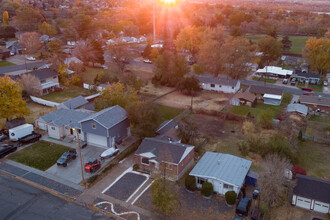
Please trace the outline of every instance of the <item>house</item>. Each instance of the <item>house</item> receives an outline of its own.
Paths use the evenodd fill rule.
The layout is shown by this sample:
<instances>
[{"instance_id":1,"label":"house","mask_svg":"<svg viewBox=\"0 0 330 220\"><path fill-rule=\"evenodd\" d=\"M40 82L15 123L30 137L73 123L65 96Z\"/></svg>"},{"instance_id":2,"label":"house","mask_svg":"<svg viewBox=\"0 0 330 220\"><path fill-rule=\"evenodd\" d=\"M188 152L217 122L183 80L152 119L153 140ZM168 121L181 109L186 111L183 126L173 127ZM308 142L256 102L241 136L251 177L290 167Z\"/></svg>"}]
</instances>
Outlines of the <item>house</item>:
<instances>
[{"instance_id":1,"label":"house","mask_svg":"<svg viewBox=\"0 0 330 220\"><path fill-rule=\"evenodd\" d=\"M156 135L162 135L172 139L173 140L177 140L175 141L181 142L179 138L178 137L179 133L178 129L179 127L177 122L173 119L169 120L167 120L162 123L157 129L156 131Z\"/></svg>"},{"instance_id":2,"label":"house","mask_svg":"<svg viewBox=\"0 0 330 220\"><path fill-rule=\"evenodd\" d=\"M294 113L300 115L304 117L306 117L308 113L308 107L305 105L304 105L297 103L292 103L287 106L287 112L290 113Z\"/></svg>"},{"instance_id":3,"label":"house","mask_svg":"<svg viewBox=\"0 0 330 220\"><path fill-rule=\"evenodd\" d=\"M196 177L196 184L198 188L201 188L204 182L208 182L212 184L214 192L224 195L228 191L235 191L238 195L248 173L252 162L248 160L228 154L219 153L213 152L206 152L189 174L190 175Z\"/></svg>"},{"instance_id":4,"label":"house","mask_svg":"<svg viewBox=\"0 0 330 220\"><path fill-rule=\"evenodd\" d=\"M9 57L10 57L10 50L8 49L4 46L0 46L0 61L3 60L4 60Z\"/></svg>"},{"instance_id":5,"label":"house","mask_svg":"<svg viewBox=\"0 0 330 220\"><path fill-rule=\"evenodd\" d=\"M129 121L127 117L127 113L124 109L117 105L107 108L79 121L81 125L82 131L84 135L84 141L93 145L100 146L106 148L113 147L116 143L120 143L126 137L130 136L130 125Z\"/></svg>"},{"instance_id":6,"label":"house","mask_svg":"<svg viewBox=\"0 0 330 220\"><path fill-rule=\"evenodd\" d=\"M36 126L40 129L48 132L49 137L58 140L62 139L69 135L74 135L73 127L78 130L75 132L79 132L80 138L82 140L84 140L84 135L81 131L81 127L79 121L91 115L91 113L76 110L70 109L66 109L62 108L42 116L34 121Z\"/></svg>"},{"instance_id":7,"label":"house","mask_svg":"<svg viewBox=\"0 0 330 220\"><path fill-rule=\"evenodd\" d=\"M292 205L302 208L322 213L330 213L330 181L323 180L298 174L296 176L296 185L293 190Z\"/></svg>"},{"instance_id":8,"label":"house","mask_svg":"<svg viewBox=\"0 0 330 220\"><path fill-rule=\"evenodd\" d=\"M301 63L305 63L307 62L306 59L305 59L300 56L284 55L281 58L281 59L284 65L296 66L300 64Z\"/></svg>"},{"instance_id":9,"label":"house","mask_svg":"<svg viewBox=\"0 0 330 220\"><path fill-rule=\"evenodd\" d=\"M290 77L293 73L293 71L291 70L282 69L281 67L273 66L266 66L262 69L258 69L256 72L256 76L260 76L258 77L264 76L272 78L286 78Z\"/></svg>"},{"instance_id":10,"label":"house","mask_svg":"<svg viewBox=\"0 0 330 220\"><path fill-rule=\"evenodd\" d=\"M283 91L283 89L275 88L267 86L253 85L251 85L248 89L247 91L257 96L258 99L262 99L263 100L265 104L276 105L280 105L281 103Z\"/></svg>"},{"instance_id":11,"label":"house","mask_svg":"<svg viewBox=\"0 0 330 220\"><path fill-rule=\"evenodd\" d=\"M194 146L173 142L168 139L163 137L161 138L156 137L154 138L146 138L144 139L135 153L135 163L139 165L140 168L149 172L161 173L166 172L166 178L173 180L177 180L189 169L193 166L194 162Z\"/></svg>"},{"instance_id":12,"label":"house","mask_svg":"<svg viewBox=\"0 0 330 220\"><path fill-rule=\"evenodd\" d=\"M299 103L303 104L307 106L311 109L315 111L315 110L319 110L327 112L330 112L330 98L323 97L319 96L315 96L302 95L299 99Z\"/></svg>"},{"instance_id":13,"label":"house","mask_svg":"<svg viewBox=\"0 0 330 220\"><path fill-rule=\"evenodd\" d=\"M319 84L320 80L320 76L319 74L315 74L303 72L296 69L295 74L292 74L291 79L296 78L298 82L302 83Z\"/></svg>"},{"instance_id":14,"label":"house","mask_svg":"<svg viewBox=\"0 0 330 220\"><path fill-rule=\"evenodd\" d=\"M80 96L74 98L64 102L57 106L57 109L62 109L60 108L69 109L74 109L83 108L88 102L84 97Z\"/></svg>"},{"instance_id":15,"label":"house","mask_svg":"<svg viewBox=\"0 0 330 220\"><path fill-rule=\"evenodd\" d=\"M230 104L236 106L242 105L246 105L254 108L257 103L257 97L253 94L248 92L244 92L242 93L236 93L230 101Z\"/></svg>"},{"instance_id":16,"label":"house","mask_svg":"<svg viewBox=\"0 0 330 220\"><path fill-rule=\"evenodd\" d=\"M201 75L193 74L199 81L201 87L205 90L215 91L227 93L236 93L240 88L240 82L239 80L235 80L229 77L225 76L219 75L216 77L209 74L205 74Z\"/></svg>"},{"instance_id":17,"label":"house","mask_svg":"<svg viewBox=\"0 0 330 220\"><path fill-rule=\"evenodd\" d=\"M39 80L41 84L41 88L37 88L40 90L40 94L43 95L50 93L55 91L55 89L60 87L59 84L58 75L59 75L55 70L48 68L43 68L41 69L40 69L25 73L25 74L29 74L34 76L39 79Z\"/></svg>"},{"instance_id":18,"label":"house","mask_svg":"<svg viewBox=\"0 0 330 220\"><path fill-rule=\"evenodd\" d=\"M69 57L68 59L67 57L64 61L64 64L68 66L66 67L69 67L71 63L83 64L83 62L79 59L76 57Z\"/></svg>"}]
</instances>

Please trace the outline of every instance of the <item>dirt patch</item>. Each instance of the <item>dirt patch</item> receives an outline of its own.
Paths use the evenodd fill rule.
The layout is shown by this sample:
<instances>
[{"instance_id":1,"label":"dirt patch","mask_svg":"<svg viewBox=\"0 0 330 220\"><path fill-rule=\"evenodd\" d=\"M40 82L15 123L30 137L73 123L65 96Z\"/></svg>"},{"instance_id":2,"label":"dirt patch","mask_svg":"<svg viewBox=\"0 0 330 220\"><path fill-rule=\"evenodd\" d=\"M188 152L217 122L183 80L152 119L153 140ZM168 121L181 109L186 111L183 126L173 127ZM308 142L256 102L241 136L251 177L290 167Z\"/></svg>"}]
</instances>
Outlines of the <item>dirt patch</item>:
<instances>
[{"instance_id":1,"label":"dirt patch","mask_svg":"<svg viewBox=\"0 0 330 220\"><path fill-rule=\"evenodd\" d=\"M126 67L128 67L127 69L131 70L133 72L140 78L146 81L151 81L152 77L153 79L154 74L152 70L152 68L142 67L134 65L129 65Z\"/></svg>"},{"instance_id":2,"label":"dirt patch","mask_svg":"<svg viewBox=\"0 0 330 220\"><path fill-rule=\"evenodd\" d=\"M26 117L25 116L27 124L28 123L34 123L36 119L48 113L56 110L56 108L54 107L49 107L38 104L31 101L27 103L27 107L30 111L30 115Z\"/></svg>"},{"instance_id":3,"label":"dirt patch","mask_svg":"<svg viewBox=\"0 0 330 220\"><path fill-rule=\"evenodd\" d=\"M155 86L151 83L148 83L148 84L140 89L140 93L143 95L150 96L158 97L163 95L174 90L174 88L167 87L163 86Z\"/></svg>"}]
</instances>

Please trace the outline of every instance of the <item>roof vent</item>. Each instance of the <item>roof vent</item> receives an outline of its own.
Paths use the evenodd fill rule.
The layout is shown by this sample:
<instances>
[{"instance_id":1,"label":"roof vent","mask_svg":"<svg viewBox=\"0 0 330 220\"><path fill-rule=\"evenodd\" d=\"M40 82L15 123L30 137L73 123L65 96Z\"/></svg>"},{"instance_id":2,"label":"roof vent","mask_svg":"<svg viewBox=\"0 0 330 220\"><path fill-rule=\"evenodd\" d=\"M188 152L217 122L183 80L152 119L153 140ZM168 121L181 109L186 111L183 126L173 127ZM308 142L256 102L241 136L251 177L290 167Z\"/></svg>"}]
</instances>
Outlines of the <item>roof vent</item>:
<instances>
[{"instance_id":1,"label":"roof vent","mask_svg":"<svg viewBox=\"0 0 330 220\"><path fill-rule=\"evenodd\" d=\"M219 166L221 163L220 159L219 158L217 162Z\"/></svg>"}]
</instances>

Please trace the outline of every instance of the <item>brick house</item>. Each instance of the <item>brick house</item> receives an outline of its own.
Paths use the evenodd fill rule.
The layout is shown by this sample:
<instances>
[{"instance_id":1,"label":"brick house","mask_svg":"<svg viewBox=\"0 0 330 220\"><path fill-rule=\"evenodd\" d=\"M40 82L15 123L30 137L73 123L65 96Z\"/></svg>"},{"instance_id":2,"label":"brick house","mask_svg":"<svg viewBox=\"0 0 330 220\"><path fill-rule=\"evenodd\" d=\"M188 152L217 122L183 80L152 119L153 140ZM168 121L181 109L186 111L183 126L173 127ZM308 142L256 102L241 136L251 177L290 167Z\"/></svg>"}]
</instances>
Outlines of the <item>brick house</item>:
<instances>
[{"instance_id":1,"label":"brick house","mask_svg":"<svg viewBox=\"0 0 330 220\"><path fill-rule=\"evenodd\" d=\"M184 144L177 142L173 142L168 138L164 136L158 136L154 138L145 138L142 142L138 149L135 153L135 163L139 165L140 168L151 173L165 173L167 178L171 180L176 180L180 178L189 168L193 166L194 162L194 146Z\"/></svg>"},{"instance_id":2,"label":"brick house","mask_svg":"<svg viewBox=\"0 0 330 220\"><path fill-rule=\"evenodd\" d=\"M327 98L319 96L314 96L302 95L301 97L300 95L299 101L300 103L305 105L309 107L310 109L314 110L314 111L319 109L319 110L327 112L330 112L330 98Z\"/></svg>"}]
</instances>

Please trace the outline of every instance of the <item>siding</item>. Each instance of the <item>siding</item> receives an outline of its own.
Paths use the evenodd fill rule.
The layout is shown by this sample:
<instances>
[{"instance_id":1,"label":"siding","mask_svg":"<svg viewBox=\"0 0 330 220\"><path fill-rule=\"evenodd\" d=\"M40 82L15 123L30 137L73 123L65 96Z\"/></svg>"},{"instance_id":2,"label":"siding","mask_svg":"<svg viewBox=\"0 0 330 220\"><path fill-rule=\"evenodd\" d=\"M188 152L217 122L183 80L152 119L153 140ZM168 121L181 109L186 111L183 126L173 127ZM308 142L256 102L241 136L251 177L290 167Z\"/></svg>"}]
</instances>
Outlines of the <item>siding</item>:
<instances>
[{"instance_id":1,"label":"siding","mask_svg":"<svg viewBox=\"0 0 330 220\"><path fill-rule=\"evenodd\" d=\"M128 135L128 129L130 126L129 120L127 119L126 119L121 122L113 127L109 129L109 136L111 137L115 137L115 141L118 141L123 139L127 137Z\"/></svg>"},{"instance_id":2,"label":"siding","mask_svg":"<svg viewBox=\"0 0 330 220\"><path fill-rule=\"evenodd\" d=\"M230 86L226 85L222 85L220 86L219 84L215 84L214 88L213 86L212 88L210 83L204 83L204 84L202 83L200 84L203 89L206 90L222 92L227 93L235 93L239 90L240 86L240 82L238 82L235 87Z\"/></svg>"},{"instance_id":3,"label":"siding","mask_svg":"<svg viewBox=\"0 0 330 220\"><path fill-rule=\"evenodd\" d=\"M81 123L82 131L88 133L90 133L107 137L108 136L107 131L107 129L103 126L91 119L92 120L85 121ZM92 128L92 124L95 124L96 126L96 128L94 129Z\"/></svg>"}]
</instances>

